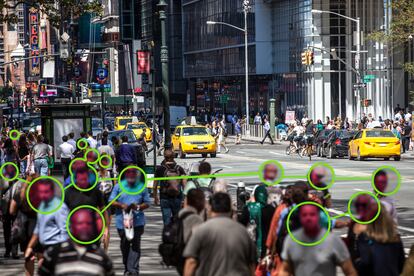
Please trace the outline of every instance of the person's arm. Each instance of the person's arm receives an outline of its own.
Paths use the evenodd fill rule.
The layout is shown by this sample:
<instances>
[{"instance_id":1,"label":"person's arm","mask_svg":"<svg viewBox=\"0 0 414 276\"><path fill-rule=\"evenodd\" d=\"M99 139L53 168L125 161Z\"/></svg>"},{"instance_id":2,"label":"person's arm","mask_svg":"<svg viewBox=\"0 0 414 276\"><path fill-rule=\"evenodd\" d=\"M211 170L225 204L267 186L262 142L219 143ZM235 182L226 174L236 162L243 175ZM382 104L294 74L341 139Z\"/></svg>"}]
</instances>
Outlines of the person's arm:
<instances>
[{"instance_id":1,"label":"person's arm","mask_svg":"<svg viewBox=\"0 0 414 276\"><path fill-rule=\"evenodd\" d=\"M155 205L159 205L160 201L159 203L158 191L159 181L155 180L154 182L153 189L153 193L154 203Z\"/></svg>"},{"instance_id":2,"label":"person's arm","mask_svg":"<svg viewBox=\"0 0 414 276\"><path fill-rule=\"evenodd\" d=\"M340 266L342 270L345 275L346 276L358 276L358 275L351 261L351 259L347 259L347 260L341 263Z\"/></svg>"},{"instance_id":3,"label":"person's arm","mask_svg":"<svg viewBox=\"0 0 414 276\"><path fill-rule=\"evenodd\" d=\"M197 260L194 258L190 257L188 258L187 258L185 262L184 273L183 275L186 276L191 276L195 275L196 267L197 269L198 264Z\"/></svg>"},{"instance_id":4,"label":"person's arm","mask_svg":"<svg viewBox=\"0 0 414 276\"><path fill-rule=\"evenodd\" d=\"M293 271L291 266L289 262L285 261L283 261L282 264L281 270L279 275L282 276L289 276L293 275Z\"/></svg>"},{"instance_id":5,"label":"person's arm","mask_svg":"<svg viewBox=\"0 0 414 276\"><path fill-rule=\"evenodd\" d=\"M34 233L31 238L29 242L25 252L24 255L25 258L31 258L31 260L34 260L33 248L35 247L38 242L39 237L37 236L39 235Z\"/></svg>"},{"instance_id":6,"label":"person's arm","mask_svg":"<svg viewBox=\"0 0 414 276\"><path fill-rule=\"evenodd\" d=\"M9 210L9 214L13 216L15 216L16 215L18 210L18 206L16 205L18 205L15 199L12 199L10 205Z\"/></svg>"},{"instance_id":7,"label":"person's arm","mask_svg":"<svg viewBox=\"0 0 414 276\"><path fill-rule=\"evenodd\" d=\"M110 202L116 198L118 196L119 192L119 186L120 184L116 185L118 186L115 186L108 200ZM124 210L128 209L128 205L117 201L114 201L112 205L117 208Z\"/></svg>"}]
</instances>

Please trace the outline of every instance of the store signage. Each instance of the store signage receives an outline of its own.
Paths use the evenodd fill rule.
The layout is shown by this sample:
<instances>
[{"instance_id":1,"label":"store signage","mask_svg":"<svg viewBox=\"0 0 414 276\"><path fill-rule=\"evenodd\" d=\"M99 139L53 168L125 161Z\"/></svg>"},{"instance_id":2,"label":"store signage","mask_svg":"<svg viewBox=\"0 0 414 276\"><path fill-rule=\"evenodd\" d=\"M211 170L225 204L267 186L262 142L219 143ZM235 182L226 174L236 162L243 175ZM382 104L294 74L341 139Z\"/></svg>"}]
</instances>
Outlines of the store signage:
<instances>
[{"instance_id":1,"label":"store signage","mask_svg":"<svg viewBox=\"0 0 414 276\"><path fill-rule=\"evenodd\" d=\"M40 75L40 61L39 54L40 56L39 45L39 15L38 10L32 7L29 11L29 26L30 46L31 50L30 52L30 56L34 58L29 60L29 70L30 76L35 77L39 77Z\"/></svg>"},{"instance_id":2,"label":"store signage","mask_svg":"<svg viewBox=\"0 0 414 276\"><path fill-rule=\"evenodd\" d=\"M137 51L137 73L140 74L150 74L150 52L148 51Z\"/></svg>"}]
</instances>

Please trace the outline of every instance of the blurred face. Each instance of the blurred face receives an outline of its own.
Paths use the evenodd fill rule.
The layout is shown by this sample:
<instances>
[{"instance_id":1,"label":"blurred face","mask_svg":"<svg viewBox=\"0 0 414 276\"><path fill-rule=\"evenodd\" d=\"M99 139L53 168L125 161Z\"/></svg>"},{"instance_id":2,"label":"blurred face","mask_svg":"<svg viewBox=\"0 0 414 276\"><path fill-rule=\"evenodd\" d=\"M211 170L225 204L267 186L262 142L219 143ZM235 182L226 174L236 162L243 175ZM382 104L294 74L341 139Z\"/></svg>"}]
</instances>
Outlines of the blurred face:
<instances>
[{"instance_id":1,"label":"blurred face","mask_svg":"<svg viewBox=\"0 0 414 276\"><path fill-rule=\"evenodd\" d=\"M277 178L278 170L276 166L271 164L269 164L265 166L264 173L264 179L267 180L273 181Z\"/></svg>"},{"instance_id":2,"label":"blurred face","mask_svg":"<svg viewBox=\"0 0 414 276\"><path fill-rule=\"evenodd\" d=\"M52 200L54 196L54 192L50 185L45 183L39 183L37 189L38 197L41 202L46 202L46 203Z\"/></svg>"},{"instance_id":3,"label":"blurred face","mask_svg":"<svg viewBox=\"0 0 414 276\"><path fill-rule=\"evenodd\" d=\"M79 171L81 172L77 172L76 177L76 182L77 186L83 189L87 189L89 185L89 173L86 171Z\"/></svg>"},{"instance_id":4,"label":"blurred face","mask_svg":"<svg viewBox=\"0 0 414 276\"><path fill-rule=\"evenodd\" d=\"M376 187L380 192L385 193L388 183L388 179L387 175L383 174L375 176L375 181L374 183Z\"/></svg>"},{"instance_id":5,"label":"blurred face","mask_svg":"<svg viewBox=\"0 0 414 276\"><path fill-rule=\"evenodd\" d=\"M71 220L71 232L74 237L81 241L88 241L92 240L95 233L94 232L94 224L93 226L94 221L89 211L85 210L79 210L72 215Z\"/></svg>"},{"instance_id":6,"label":"blurred face","mask_svg":"<svg viewBox=\"0 0 414 276\"><path fill-rule=\"evenodd\" d=\"M318 167L314 169L313 169L311 173L310 178L313 184L315 185L322 184L322 179L326 176L326 172L324 168L320 168Z\"/></svg>"},{"instance_id":7,"label":"blurred face","mask_svg":"<svg viewBox=\"0 0 414 276\"><path fill-rule=\"evenodd\" d=\"M303 205L300 209L300 214L299 219L300 217L300 222L305 231L314 231L319 229L319 211L317 206L311 205Z\"/></svg>"},{"instance_id":8,"label":"blurred face","mask_svg":"<svg viewBox=\"0 0 414 276\"><path fill-rule=\"evenodd\" d=\"M354 205L358 216L359 216L359 220L364 221L368 221L372 219L375 214L375 207L376 205L373 199L368 195L361 195L356 198Z\"/></svg>"},{"instance_id":9,"label":"blurred face","mask_svg":"<svg viewBox=\"0 0 414 276\"><path fill-rule=\"evenodd\" d=\"M12 165L7 165L5 169L5 175L9 178L13 178L16 174L16 170L14 166Z\"/></svg>"},{"instance_id":10,"label":"blurred face","mask_svg":"<svg viewBox=\"0 0 414 276\"><path fill-rule=\"evenodd\" d=\"M125 178L126 176L126 180L129 186L134 186L137 180L137 178L138 174L136 170L128 170L126 173Z\"/></svg>"}]
</instances>

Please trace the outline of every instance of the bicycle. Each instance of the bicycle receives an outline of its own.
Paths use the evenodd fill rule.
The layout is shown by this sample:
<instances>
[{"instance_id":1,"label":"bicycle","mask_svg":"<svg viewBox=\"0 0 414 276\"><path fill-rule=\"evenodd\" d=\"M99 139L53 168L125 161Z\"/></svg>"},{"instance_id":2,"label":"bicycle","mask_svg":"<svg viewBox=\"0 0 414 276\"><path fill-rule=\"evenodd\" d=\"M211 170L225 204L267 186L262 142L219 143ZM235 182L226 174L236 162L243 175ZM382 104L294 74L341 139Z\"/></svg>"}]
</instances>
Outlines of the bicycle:
<instances>
[{"instance_id":1,"label":"bicycle","mask_svg":"<svg viewBox=\"0 0 414 276\"><path fill-rule=\"evenodd\" d=\"M305 136L303 140L304 140L304 143L302 148L299 152L299 154L302 156L300 157L307 156L309 157L309 161L311 161L311 157L313 153L313 135L308 135L310 136Z\"/></svg>"}]
</instances>

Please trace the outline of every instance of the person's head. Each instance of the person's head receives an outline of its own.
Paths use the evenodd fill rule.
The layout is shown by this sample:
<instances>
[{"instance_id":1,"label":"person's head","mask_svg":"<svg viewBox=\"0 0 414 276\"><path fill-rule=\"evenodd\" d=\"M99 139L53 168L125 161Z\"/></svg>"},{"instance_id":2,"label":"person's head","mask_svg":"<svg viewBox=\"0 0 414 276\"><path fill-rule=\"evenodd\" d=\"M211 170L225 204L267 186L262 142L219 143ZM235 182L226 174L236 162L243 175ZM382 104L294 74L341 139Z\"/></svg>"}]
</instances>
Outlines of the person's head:
<instances>
[{"instance_id":1,"label":"person's head","mask_svg":"<svg viewBox=\"0 0 414 276\"><path fill-rule=\"evenodd\" d=\"M377 190L383 193L385 193L388 185L388 178L386 172L382 170L379 170L375 175L374 180L374 184Z\"/></svg>"},{"instance_id":2,"label":"person's head","mask_svg":"<svg viewBox=\"0 0 414 276\"><path fill-rule=\"evenodd\" d=\"M385 207L386 206L381 205L379 216L371 223L367 224L366 234L369 238L374 240L380 243L394 243L399 241L399 237L396 225L388 212Z\"/></svg>"},{"instance_id":3,"label":"person's head","mask_svg":"<svg viewBox=\"0 0 414 276\"><path fill-rule=\"evenodd\" d=\"M303 202L307 200L307 195L304 191L304 190L299 188L293 187L291 193L291 203L298 204Z\"/></svg>"},{"instance_id":4,"label":"person's head","mask_svg":"<svg viewBox=\"0 0 414 276\"><path fill-rule=\"evenodd\" d=\"M67 142L68 141L68 137L67 136L63 136L62 139L63 142Z\"/></svg>"},{"instance_id":5,"label":"person's head","mask_svg":"<svg viewBox=\"0 0 414 276\"><path fill-rule=\"evenodd\" d=\"M37 142L40 143L44 143L45 139L43 135L39 135L37 138Z\"/></svg>"},{"instance_id":6,"label":"person's head","mask_svg":"<svg viewBox=\"0 0 414 276\"><path fill-rule=\"evenodd\" d=\"M327 173L325 168L323 167L317 167L313 169L310 174L310 179L313 185L314 184L316 186L322 186L323 184L323 179L326 177Z\"/></svg>"},{"instance_id":7,"label":"person's head","mask_svg":"<svg viewBox=\"0 0 414 276\"><path fill-rule=\"evenodd\" d=\"M18 143L19 147L26 147L27 145L27 141L26 134L21 134L19 138L19 139Z\"/></svg>"},{"instance_id":8,"label":"person's head","mask_svg":"<svg viewBox=\"0 0 414 276\"><path fill-rule=\"evenodd\" d=\"M86 136L86 132L81 132L80 135L81 138L85 138Z\"/></svg>"},{"instance_id":9,"label":"person's head","mask_svg":"<svg viewBox=\"0 0 414 276\"><path fill-rule=\"evenodd\" d=\"M135 186L138 181L138 176L139 178L140 172L136 169L132 168L125 170L125 179L127 183L128 186L131 187Z\"/></svg>"},{"instance_id":10,"label":"person's head","mask_svg":"<svg viewBox=\"0 0 414 276\"><path fill-rule=\"evenodd\" d=\"M78 240L83 242L87 242L95 239L98 234L96 214L92 210L88 209L80 209L74 213L71 217L70 222L70 226L71 234Z\"/></svg>"},{"instance_id":11,"label":"person's head","mask_svg":"<svg viewBox=\"0 0 414 276\"><path fill-rule=\"evenodd\" d=\"M102 134L102 137L108 137L109 134L108 131L104 130Z\"/></svg>"},{"instance_id":12,"label":"person's head","mask_svg":"<svg viewBox=\"0 0 414 276\"><path fill-rule=\"evenodd\" d=\"M49 203L54 197L54 184L52 180L48 179L39 179L36 185L37 187L37 195L40 201L41 202Z\"/></svg>"},{"instance_id":13,"label":"person's head","mask_svg":"<svg viewBox=\"0 0 414 276\"><path fill-rule=\"evenodd\" d=\"M275 164L269 163L270 164L266 164L263 170L263 178L267 181L275 181L278 176L278 172L279 172L278 168Z\"/></svg>"},{"instance_id":14,"label":"person's head","mask_svg":"<svg viewBox=\"0 0 414 276\"><path fill-rule=\"evenodd\" d=\"M319 118L317 121L317 124L322 124L322 122Z\"/></svg>"},{"instance_id":15,"label":"person's head","mask_svg":"<svg viewBox=\"0 0 414 276\"><path fill-rule=\"evenodd\" d=\"M209 203L211 207L212 216L223 215L231 217L232 207L231 199L229 195L230 194L220 192L213 194L210 198Z\"/></svg>"},{"instance_id":16,"label":"person's head","mask_svg":"<svg viewBox=\"0 0 414 276\"><path fill-rule=\"evenodd\" d=\"M173 162L174 160L174 152L170 149L165 149L164 152L164 158L166 162Z\"/></svg>"},{"instance_id":17,"label":"person's head","mask_svg":"<svg viewBox=\"0 0 414 276\"><path fill-rule=\"evenodd\" d=\"M299 217L300 223L304 230L306 234L316 235L319 233L320 227L319 221L320 221L320 215L319 209L317 206L310 204L304 204L306 205L302 205L299 209Z\"/></svg>"},{"instance_id":18,"label":"person's head","mask_svg":"<svg viewBox=\"0 0 414 276\"><path fill-rule=\"evenodd\" d=\"M88 131L88 135L89 137L93 137L93 133L90 129L90 131Z\"/></svg>"},{"instance_id":19,"label":"person's head","mask_svg":"<svg viewBox=\"0 0 414 276\"><path fill-rule=\"evenodd\" d=\"M116 136L112 136L111 138L111 142L115 145L117 145L119 141L119 140Z\"/></svg>"},{"instance_id":20,"label":"person's head","mask_svg":"<svg viewBox=\"0 0 414 276\"><path fill-rule=\"evenodd\" d=\"M185 201L185 205L188 206L190 206L196 209L198 213L200 213L204 210L205 206L205 196L203 191L199 189L191 189L187 194Z\"/></svg>"},{"instance_id":21,"label":"person's head","mask_svg":"<svg viewBox=\"0 0 414 276\"><path fill-rule=\"evenodd\" d=\"M75 136L73 132L72 132L68 134L69 139L74 139L74 135Z\"/></svg>"},{"instance_id":22,"label":"person's head","mask_svg":"<svg viewBox=\"0 0 414 276\"><path fill-rule=\"evenodd\" d=\"M224 179L218 179L214 181L213 188L213 193L218 193L222 192L223 193L227 193L228 189L228 181Z\"/></svg>"},{"instance_id":23,"label":"person's head","mask_svg":"<svg viewBox=\"0 0 414 276\"><path fill-rule=\"evenodd\" d=\"M370 195L366 194L360 194L354 201L354 206L359 220L364 222L369 221L374 217L378 209L377 201L373 199Z\"/></svg>"},{"instance_id":24,"label":"person's head","mask_svg":"<svg viewBox=\"0 0 414 276\"><path fill-rule=\"evenodd\" d=\"M254 195L255 201L260 203L264 205L266 205L267 204L268 194L267 190L265 186L261 185L262 186L257 186L254 191Z\"/></svg>"},{"instance_id":25,"label":"person's head","mask_svg":"<svg viewBox=\"0 0 414 276\"><path fill-rule=\"evenodd\" d=\"M87 189L89 186L89 172L87 168L82 168L76 171L76 185L82 189Z\"/></svg>"},{"instance_id":26,"label":"person's head","mask_svg":"<svg viewBox=\"0 0 414 276\"><path fill-rule=\"evenodd\" d=\"M121 141L122 139L122 143L128 143L128 137L126 136L122 136Z\"/></svg>"},{"instance_id":27,"label":"person's head","mask_svg":"<svg viewBox=\"0 0 414 276\"><path fill-rule=\"evenodd\" d=\"M200 162L198 170L199 170L200 175L209 175L211 172L211 167L210 163L203 161L204 162Z\"/></svg>"}]
</instances>

